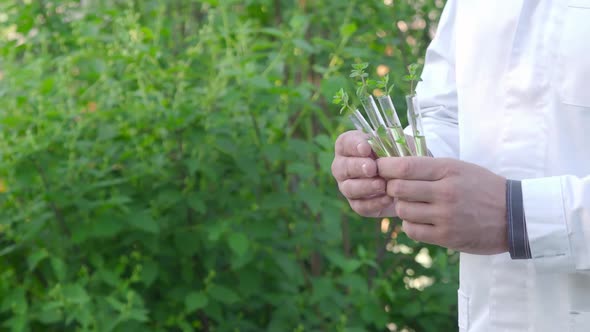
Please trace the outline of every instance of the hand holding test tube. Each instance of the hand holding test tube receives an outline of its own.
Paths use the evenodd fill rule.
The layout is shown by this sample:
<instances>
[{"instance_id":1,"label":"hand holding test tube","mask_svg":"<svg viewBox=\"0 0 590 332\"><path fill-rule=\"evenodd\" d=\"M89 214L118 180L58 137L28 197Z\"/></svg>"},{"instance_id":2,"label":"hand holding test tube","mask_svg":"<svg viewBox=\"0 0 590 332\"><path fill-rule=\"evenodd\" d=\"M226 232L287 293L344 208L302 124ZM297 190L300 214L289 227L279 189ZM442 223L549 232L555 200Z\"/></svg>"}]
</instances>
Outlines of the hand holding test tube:
<instances>
[{"instance_id":1,"label":"hand holding test tube","mask_svg":"<svg viewBox=\"0 0 590 332\"><path fill-rule=\"evenodd\" d=\"M429 156L428 152L418 99L414 90L415 83L421 79L417 74L417 65L408 66L409 74L404 79L411 84L410 94L405 97L408 109L408 118L416 146L415 153L409 147L400 121L390 96L393 86L388 86L389 77L385 76L382 80L375 83L378 88L385 92L376 97L380 107L378 107L374 97L369 92L369 86L368 75L365 71L369 64L354 64L351 77L359 79L357 93L361 104L369 120L368 122L360 111L349 104L349 96L342 88L334 97L333 102L342 106L341 112L346 111L350 113L349 117L356 129L362 131L367 134L369 143L378 157L399 157L416 155L421 156Z\"/></svg>"}]
</instances>

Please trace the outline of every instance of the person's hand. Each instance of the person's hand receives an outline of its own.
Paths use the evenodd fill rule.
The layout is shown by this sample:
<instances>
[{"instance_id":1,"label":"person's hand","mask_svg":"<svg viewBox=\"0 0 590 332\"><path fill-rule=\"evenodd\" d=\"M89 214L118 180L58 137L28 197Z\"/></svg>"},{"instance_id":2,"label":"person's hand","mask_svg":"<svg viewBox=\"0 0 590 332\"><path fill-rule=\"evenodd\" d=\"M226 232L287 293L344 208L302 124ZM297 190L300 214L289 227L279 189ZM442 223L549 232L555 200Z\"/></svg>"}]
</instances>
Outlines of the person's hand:
<instances>
[{"instance_id":1,"label":"person's hand","mask_svg":"<svg viewBox=\"0 0 590 332\"><path fill-rule=\"evenodd\" d=\"M367 135L359 131L349 131L339 136L336 142L335 149L335 157L332 164L332 173L338 183L339 188L341 192L347 199L353 210L359 214L366 217L385 217L394 215L393 199L386 195L386 181L382 178L377 176L377 166L374 153L367 141Z\"/></svg>"},{"instance_id":2,"label":"person's hand","mask_svg":"<svg viewBox=\"0 0 590 332\"><path fill-rule=\"evenodd\" d=\"M479 254L496 254L508 251L508 243L506 213L506 179L476 165L452 159L440 159L424 157L407 157L403 158L381 158L377 160L379 176L388 179L387 190L388 195L397 199L395 209L397 215L403 220L403 228L409 237L418 241L434 244L468 253Z\"/></svg>"}]
</instances>

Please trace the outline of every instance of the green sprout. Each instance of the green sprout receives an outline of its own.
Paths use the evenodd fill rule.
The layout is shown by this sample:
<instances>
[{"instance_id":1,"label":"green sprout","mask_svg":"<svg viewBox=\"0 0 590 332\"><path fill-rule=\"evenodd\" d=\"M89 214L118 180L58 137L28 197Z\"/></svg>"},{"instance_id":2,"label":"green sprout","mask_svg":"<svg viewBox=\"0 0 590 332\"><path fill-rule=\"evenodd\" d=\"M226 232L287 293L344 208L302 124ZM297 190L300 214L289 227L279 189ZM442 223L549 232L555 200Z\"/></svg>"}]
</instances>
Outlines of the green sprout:
<instances>
[{"instance_id":1,"label":"green sprout","mask_svg":"<svg viewBox=\"0 0 590 332\"><path fill-rule=\"evenodd\" d=\"M389 74L384 75L381 80L375 82L377 83L375 84L378 89L382 90L385 95L390 95L392 91L395 86L393 83L390 86L389 83L389 78L390 80Z\"/></svg>"},{"instance_id":2,"label":"green sprout","mask_svg":"<svg viewBox=\"0 0 590 332\"><path fill-rule=\"evenodd\" d=\"M377 84L377 82L373 80L369 79L369 75L366 71L369 65L368 63L361 63L357 64L352 64L353 69L351 71L350 77L359 80L357 83L357 88L356 93L359 98L363 97L368 95L371 88Z\"/></svg>"},{"instance_id":3,"label":"green sprout","mask_svg":"<svg viewBox=\"0 0 590 332\"><path fill-rule=\"evenodd\" d=\"M352 112L355 110L350 103L350 99L348 94L345 92L343 88L341 88L334 96L332 102L337 105L341 106L340 113L341 114L345 112L345 111Z\"/></svg>"},{"instance_id":4,"label":"green sprout","mask_svg":"<svg viewBox=\"0 0 590 332\"><path fill-rule=\"evenodd\" d=\"M418 74L419 65L415 63L408 65L408 75L404 76L404 81L409 82L410 84L410 95L414 95L415 93L415 89L417 82L423 81L422 80Z\"/></svg>"}]
</instances>

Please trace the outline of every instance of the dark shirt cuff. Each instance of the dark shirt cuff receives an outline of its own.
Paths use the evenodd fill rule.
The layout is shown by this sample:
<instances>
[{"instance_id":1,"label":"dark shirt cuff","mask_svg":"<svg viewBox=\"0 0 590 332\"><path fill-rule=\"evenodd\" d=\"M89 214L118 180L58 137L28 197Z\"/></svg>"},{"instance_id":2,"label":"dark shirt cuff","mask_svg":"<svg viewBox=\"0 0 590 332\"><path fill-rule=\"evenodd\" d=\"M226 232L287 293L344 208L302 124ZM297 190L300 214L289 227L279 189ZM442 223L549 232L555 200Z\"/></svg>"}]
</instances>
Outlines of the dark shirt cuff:
<instances>
[{"instance_id":1,"label":"dark shirt cuff","mask_svg":"<svg viewBox=\"0 0 590 332\"><path fill-rule=\"evenodd\" d=\"M507 180L506 187L506 197L507 215L508 235L509 251L512 259L530 259L532 258L526 226L526 220L524 210L522 188L521 181Z\"/></svg>"}]
</instances>

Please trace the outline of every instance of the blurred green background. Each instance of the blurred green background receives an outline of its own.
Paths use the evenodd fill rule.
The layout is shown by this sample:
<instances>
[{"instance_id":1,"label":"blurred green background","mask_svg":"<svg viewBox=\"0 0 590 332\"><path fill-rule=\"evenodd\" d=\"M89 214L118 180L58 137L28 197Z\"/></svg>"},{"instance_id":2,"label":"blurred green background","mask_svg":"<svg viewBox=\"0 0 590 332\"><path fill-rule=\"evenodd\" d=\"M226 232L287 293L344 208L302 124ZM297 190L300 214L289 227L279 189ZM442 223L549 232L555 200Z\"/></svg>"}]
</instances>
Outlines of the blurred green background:
<instances>
[{"instance_id":1,"label":"blurred green background","mask_svg":"<svg viewBox=\"0 0 590 332\"><path fill-rule=\"evenodd\" d=\"M372 75L390 72L396 85L394 102L402 114L405 108L402 96L408 87L401 79L409 62L420 62L435 30L444 0L343 1L339 0L169 0L89 0L83 1L1 0L0 5L0 331L449 331L456 330L457 255L444 249L412 242L402 233L397 220L370 220L355 216L339 193L330 172L334 140L351 125L339 115L330 98L341 87L353 88L348 75L352 62L370 61Z\"/></svg>"}]
</instances>

